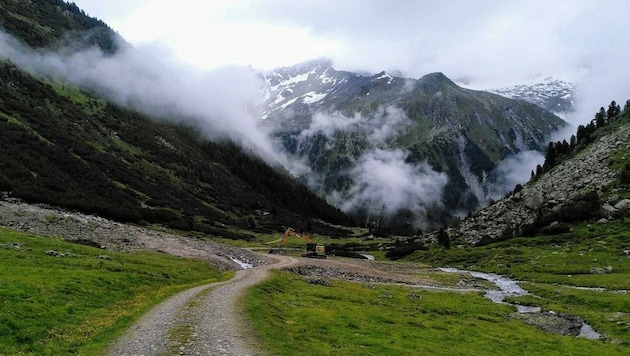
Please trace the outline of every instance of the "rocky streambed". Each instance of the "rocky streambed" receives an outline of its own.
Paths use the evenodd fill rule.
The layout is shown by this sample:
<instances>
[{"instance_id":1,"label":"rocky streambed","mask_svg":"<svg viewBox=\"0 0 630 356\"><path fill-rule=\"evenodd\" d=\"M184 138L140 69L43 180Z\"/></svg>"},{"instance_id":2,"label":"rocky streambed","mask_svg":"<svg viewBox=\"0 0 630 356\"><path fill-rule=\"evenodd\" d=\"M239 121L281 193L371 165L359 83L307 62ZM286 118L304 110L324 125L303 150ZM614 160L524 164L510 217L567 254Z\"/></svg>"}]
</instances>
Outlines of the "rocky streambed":
<instances>
[{"instance_id":1,"label":"rocky streambed","mask_svg":"<svg viewBox=\"0 0 630 356\"><path fill-rule=\"evenodd\" d=\"M453 268L440 268L441 271L451 273L470 274L472 277L486 280L495 285L499 289L486 291L485 297L496 303L506 303L515 306L518 312L507 315L507 319L517 319L522 321L527 324L539 327L543 330L566 336L573 336L596 340L601 338L601 335L582 319L578 317L566 314L557 313L553 311L542 311L540 307L525 306L506 302L505 299L511 296L521 296L531 294L518 285L518 282L496 274L461 270Z\"/></svg>"}]
</instances>

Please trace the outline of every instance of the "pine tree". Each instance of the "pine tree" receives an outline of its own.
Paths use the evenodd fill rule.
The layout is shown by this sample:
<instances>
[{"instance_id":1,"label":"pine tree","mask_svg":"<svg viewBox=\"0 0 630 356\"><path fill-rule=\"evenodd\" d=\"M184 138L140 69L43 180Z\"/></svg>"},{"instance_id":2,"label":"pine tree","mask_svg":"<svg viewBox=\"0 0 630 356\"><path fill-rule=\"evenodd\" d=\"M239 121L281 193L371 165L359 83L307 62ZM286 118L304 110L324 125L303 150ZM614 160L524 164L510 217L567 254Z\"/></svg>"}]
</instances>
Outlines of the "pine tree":
<instances>
[{"instance_id":1,"label":"pine tree","mask_svg":"<svg viewBox=\"0 0 630 356\"><path fill-rule=\"evenodd\" d=\"M548 171L550 169L555 165L557 157L557 154L555 144L552 142L550 142L547 149L545 157L545 160L543 165L544 171Z\"/></svg>"},{"instance_id":2,"label":"pine tree","mask_svg":"<svg viewBox=\"0 0 630 356\"><path fill-rule=\"evenodd\" d=\"M604 108L605 107L601 107L599 112L595 114L595 120L594 118L596 128L604 127L606 124L606 112Z\"/></svg>"},{"instance_id":3,"label":"pine tree","mask_svg":"<svg viewBox=\"0 0 630 356\"><path fill-rule=\"evenodd\" d=\"M609 120L617 116L620 112L620 106L613 100L610 104L608 109L607 112L607 116Z\"/></svg>"}]
</instances>

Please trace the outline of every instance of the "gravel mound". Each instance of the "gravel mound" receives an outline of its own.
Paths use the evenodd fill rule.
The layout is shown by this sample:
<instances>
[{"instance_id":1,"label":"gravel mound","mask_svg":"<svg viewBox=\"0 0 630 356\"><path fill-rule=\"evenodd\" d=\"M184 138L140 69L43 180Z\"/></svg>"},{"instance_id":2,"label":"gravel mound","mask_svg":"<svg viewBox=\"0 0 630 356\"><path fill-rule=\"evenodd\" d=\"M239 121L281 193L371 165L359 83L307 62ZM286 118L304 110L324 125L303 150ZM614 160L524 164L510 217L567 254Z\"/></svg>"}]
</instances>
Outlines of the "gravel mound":
<instances>
[{"instance_id":1,"label":"gravel mound","mask_svg":"<svg viewBox=\"0 0 630 356\"><path fill-rule=\"evenodd\" d=\"M235 259L252 267L270 265L270 260L260 255L248 250L236 247L184 237L131 225L120 223L96 216L63 210L58 208L42 205L27 204L15 199L3 197L0 201L0 225L19 231L52 237L61 237L67 241L101 248L113 251L130 253L136 250L141 249L167 253L177 256L204 259L225 270L238 270L243 268L232 259Z\"/></svg>"}]
</instances>

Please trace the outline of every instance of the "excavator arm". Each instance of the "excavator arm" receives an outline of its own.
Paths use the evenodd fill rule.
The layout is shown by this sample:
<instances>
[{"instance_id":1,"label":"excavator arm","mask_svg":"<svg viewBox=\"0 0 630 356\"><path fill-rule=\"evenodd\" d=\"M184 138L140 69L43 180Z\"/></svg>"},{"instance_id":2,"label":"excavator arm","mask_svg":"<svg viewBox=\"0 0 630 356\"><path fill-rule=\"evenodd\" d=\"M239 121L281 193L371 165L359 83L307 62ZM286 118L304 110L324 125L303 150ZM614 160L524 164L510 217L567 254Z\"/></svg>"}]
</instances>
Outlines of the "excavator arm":
<instances>
[{"instance_id":1,"label":"excavator arm","mask_svg":"<svg viewBox=\"0 0 630 356\"><path fill-rule=\"evenodd\" d=\"M303 239L307 244L312 243L312 241L310 237L306 235L303 235L299 234L290 228L287 228L283 234L282 243L283 247L285 245L289 237L292 236L298 237Z\"/></svg>"},{"instance_id":2,"label":"excavator arm","mask_svg":"<svg viewBox=\"0 0 630 356\"><path fill-rule=\"evenodd\" d=\"M326 253L324 245L319 245L315 244L309 236L305 235L299 234L292 229L291 228L287 228L284 233L282 239L282 250L290 236L294 236L303 239L306 243L306 253L302 254L303 257L326 259Z\"/></svg>"}]
</instances>

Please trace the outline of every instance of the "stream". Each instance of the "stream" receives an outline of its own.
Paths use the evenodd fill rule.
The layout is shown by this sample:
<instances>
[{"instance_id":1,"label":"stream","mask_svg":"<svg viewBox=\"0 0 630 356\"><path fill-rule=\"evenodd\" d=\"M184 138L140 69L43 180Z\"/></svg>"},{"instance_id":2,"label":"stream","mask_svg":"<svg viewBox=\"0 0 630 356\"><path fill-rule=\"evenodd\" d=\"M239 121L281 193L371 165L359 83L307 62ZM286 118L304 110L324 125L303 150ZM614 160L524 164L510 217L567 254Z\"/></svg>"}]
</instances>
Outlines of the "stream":
<instances>
[{"instance_id":1,"label":"stream","mask_svg":"<svg viewBox=\"0 0 630 356\"><path fill-rule=\"evenodd\" d=\"M526 306L505 302L505 297L516 296L521 296L531 294L519 286L517 282L506 277L491 273L487 273L462 270L454 268L439 268L440 271L451 273L468 273L473 277L489 281L495 285L500 290L489 290L485 292L485 297L496 303L505 303L516 307L518 313L540 313L542 308L538 307ZM594 330L589 324L583 322L578 337L581 337L594 340L600 339L601 335Z\"/></svg>"},{"instance_id":2,"label":"stream","mask_svg":"<svg viewBox=\"0 0 630 356\"><path fill-rule=\"evenodd\" d=\"M229 258L234 262L238 264L241 268L245 269L249 269L255 267L250 263L244 262L238 259L231 256Z\"/></svg>"}]
</instances>

